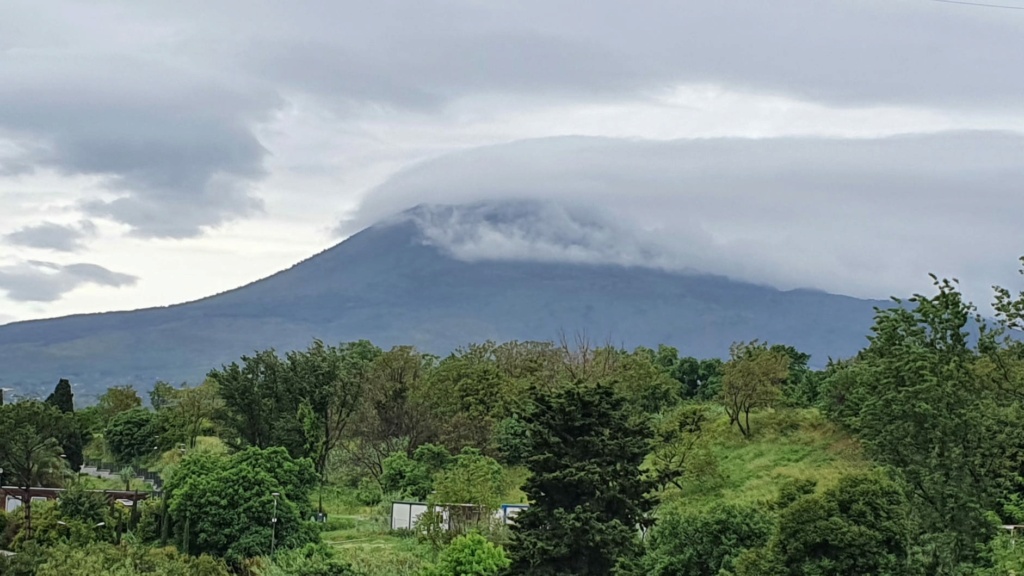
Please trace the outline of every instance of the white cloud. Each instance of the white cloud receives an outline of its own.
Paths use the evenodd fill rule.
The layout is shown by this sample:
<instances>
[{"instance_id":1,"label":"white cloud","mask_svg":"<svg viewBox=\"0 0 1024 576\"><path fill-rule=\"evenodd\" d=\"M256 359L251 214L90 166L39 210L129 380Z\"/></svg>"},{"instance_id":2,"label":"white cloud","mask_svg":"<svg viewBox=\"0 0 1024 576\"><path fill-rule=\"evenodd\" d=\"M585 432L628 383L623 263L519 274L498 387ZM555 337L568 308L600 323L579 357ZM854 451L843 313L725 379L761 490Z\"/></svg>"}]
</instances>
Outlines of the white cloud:
<instances>
[{"instance_id":1,"label":"white cloud","mask_svg":"<svg viewBox=\"0 0 1024 576\"><path fill-rule=\"evenodd\" d=\"M786 288L807 287L867 297L906 295L925 288L928 272L963 277L975 297L986 298L989 284L1014 282L1014 263L1023 246L1017 214L1024 213L1024 198L1016 187L1024 177L1024 137L1005 133L957 132L867 140L804 138L649 141L584 138L530 140L450 155L406 170L373 191L352 223L356 228L413 205L506 201L512 204L461 209L420 209L417 218L430 242L463 259L528 259L597 262L696 270ZM560 207L537 207L537 201L556 201Z\"/></svg>"}]
</instances>

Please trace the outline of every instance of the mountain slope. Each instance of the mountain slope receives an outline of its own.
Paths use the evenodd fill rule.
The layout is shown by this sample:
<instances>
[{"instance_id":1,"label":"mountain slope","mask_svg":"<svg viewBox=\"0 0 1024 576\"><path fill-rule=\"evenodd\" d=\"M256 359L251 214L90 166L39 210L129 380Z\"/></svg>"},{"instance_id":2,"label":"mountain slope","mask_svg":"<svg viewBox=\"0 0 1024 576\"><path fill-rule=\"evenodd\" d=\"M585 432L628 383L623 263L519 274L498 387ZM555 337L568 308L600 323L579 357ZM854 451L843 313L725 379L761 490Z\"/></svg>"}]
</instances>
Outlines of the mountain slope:
<instances>
[{"instance_id":1,"label":"mountain slope","mask_svg":"<svg viewBox=\"0 0 1024 576\"><path fill-rule=\"evenodd\" d=\"M712 276L686 275L624 266L508 261L463 262L423 242L418 226L408 220L377 225L283 272L238 289L190 303L160 308L17 323L0 327L0 385L14 387L19 394L40 390L64 376L79 384L78 393L88 396L110 385L130 383L145 389L156 379L197 381L210 369L254 350L274 347L281 351L306 346L315 337L331 342L367 338L382 346L410 344L442 355L466 343L488 339L552 339L564 332L586 331L591 339L626 346L672 344L685 354L701 357L726 355L730 342L757 338L790 344L813 355L815 364L823 364L828 356L850 356L864 345L876 302L806 290L782 291Z\"/></svg>"}]
</instances>

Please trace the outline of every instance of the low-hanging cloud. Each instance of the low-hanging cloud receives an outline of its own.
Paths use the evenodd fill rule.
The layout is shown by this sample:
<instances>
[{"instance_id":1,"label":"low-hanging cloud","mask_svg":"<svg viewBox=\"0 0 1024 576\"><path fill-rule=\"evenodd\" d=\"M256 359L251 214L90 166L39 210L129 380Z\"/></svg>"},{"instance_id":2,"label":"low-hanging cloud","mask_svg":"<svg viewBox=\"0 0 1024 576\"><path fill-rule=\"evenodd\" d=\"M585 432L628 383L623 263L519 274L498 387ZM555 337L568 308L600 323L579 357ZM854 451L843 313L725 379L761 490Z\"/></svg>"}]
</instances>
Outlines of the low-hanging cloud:
<instances>
[{"instance_id":1,"label":"low-hanging cloud","mask_svg":"<svg viewBox=\"0 0 1024 576\"><path fill-rule=\"evenodd\" d=\"M65 294L81 286L90 284L109 287L124 287L134 285L137 280L136 276L112 271L100 265L89 263L77 263L64 265L45 261L30 260L13 264L0 266L0 291L4 291L10 300L34 302L50 302L58 300Z\"/></svg>"},{"instance_id":2,"label":"low-hanging cloud","mask_svg":"<svg viewBox=\"0 0 1024 576\"><path fill-rule=\"evenodd\" d=\"M77 224L69 225L47 222L24 227L8 234L3 237L6 242L14 245L42 249L47 249L62 252L77 252L85 247L84 241L96 234L96 227L92 222L85 220Z\"/></svg>"},{"instance_id":3,"label":"low-hanging cloud","mask_svg":"<svg viewBox=\"0 0 1024 576\"><path fill-rule=\"evenodd\" d=\"M928 272L963 277L966 287L980 297L991 283L1015 283L1014 262L1024 250L1024 234L1018 226L1024 203L1018 184L1024 180L1024 137L1008 133L958 132L861 140L810 138L681 140L663 142L572 137L524 141L444 156L404 171L371 192L354 218L341 226L348 233L418 204L453 205L458 208L421 208L402 217L416 219L429 242L462 259L512 259L599 262L705 272L786 288L807 287L866 297L903 296L926 287ZM537 202L554 202L558 207L537 207Z\"/></svg>"}]
</instances>

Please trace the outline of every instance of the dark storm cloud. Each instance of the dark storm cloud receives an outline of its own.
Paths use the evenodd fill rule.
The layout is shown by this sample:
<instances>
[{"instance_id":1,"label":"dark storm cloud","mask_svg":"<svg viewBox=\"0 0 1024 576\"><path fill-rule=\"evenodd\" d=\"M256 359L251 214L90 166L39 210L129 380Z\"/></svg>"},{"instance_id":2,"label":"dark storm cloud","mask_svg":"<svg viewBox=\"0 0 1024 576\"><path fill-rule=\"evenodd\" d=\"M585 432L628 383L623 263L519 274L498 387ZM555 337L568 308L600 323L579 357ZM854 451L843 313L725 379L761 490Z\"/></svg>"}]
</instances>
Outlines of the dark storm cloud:
<instances>
[{"instance_id":1,"label":"dark storm cloud","mask_svg":"<svg viewBox=\"0 0 1024 576\"><path fill-rule=\"evenodd\" d=\"M994 282L1015 283L1014 262L1024 249L1024 235L1018 223L1024 202L1019 186L1024 179L1024 137L1008 133L961 132L859 140L802 138L647 141L571 137L524 141L454 154L409 168L371 192L358 214L338 231L348 233L418 204L471 205L460 209L422 209L414 215L430 242L463 259L514 259L600 262L708 272L783 287L814 287L847 294L882 297L919 289L929 271L975 279L982 289ZM527 201L526 215L506 212Z\"/></svg>"},{"instance_id":2,"label":"dark storm cloud","mask_svg":"<svg viewBox=\"0 0 1024 576\"><path fill-rule=\"evenodd\" d=\"M74 252L80 250L84 247L83 241L96 234L96 228L90 221L84 221L76 225L64 225L51 222L44 222L37 225L27 226L3 236L7 242L15 245L34 248L47 249L64 252Z\"/></svg>"},{"instance_id":3,"label":"dark storm cloud","mask_svg":"<svg viewBox=\"0 0 1024 576\"><path fill-rule=\"evenodd\" d=\"M51 302L58 300L65 294L83 285L91 284L110 287L122 287L134 285L138 279L134 276L116 272L95 264L83 263L64 265L40 261L26 261L17 264L0 266L0 291L4 291L9 299L17 301Z\"/></svg>"}]
</instances>

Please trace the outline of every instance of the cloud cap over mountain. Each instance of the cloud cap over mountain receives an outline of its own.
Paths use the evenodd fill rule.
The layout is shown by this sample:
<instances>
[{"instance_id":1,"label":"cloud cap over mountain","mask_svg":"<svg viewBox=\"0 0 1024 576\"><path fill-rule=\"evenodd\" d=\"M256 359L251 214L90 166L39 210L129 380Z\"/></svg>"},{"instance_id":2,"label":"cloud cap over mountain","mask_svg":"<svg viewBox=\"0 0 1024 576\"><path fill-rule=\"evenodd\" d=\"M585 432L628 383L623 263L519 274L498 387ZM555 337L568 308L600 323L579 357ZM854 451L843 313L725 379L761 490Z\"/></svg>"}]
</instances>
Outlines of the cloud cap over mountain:
<instances>
[{"instance_id":1,"label":"cloud cap over mountain","mask_svg":"<svg viewBox=\"0 0 1024 576\"><path fill-rule=\"evenodd\" d=\"M807 287L866 297L908 294L924 284L929 272L981 280L968 288L984 299L992 280L1014 283L1014 264L1024 242L1017 215L1024 212L1019 184L1024 178L1024 136L993 132L958 132L864 140L810 138L685 140L664 142L569 137L518 142L450 155L409 168L375 189L353 220L341 226L358 228L418 202L456 205L486 203L461 209L421 209L413 214L431 242L459 258L585 261L695 270L786 288ZM505 201L555 201L560 207L530 208L529 218L501 218ZM1006 271L997 278L990 278L993 270Z\"/></svg>"}]
</instances>

